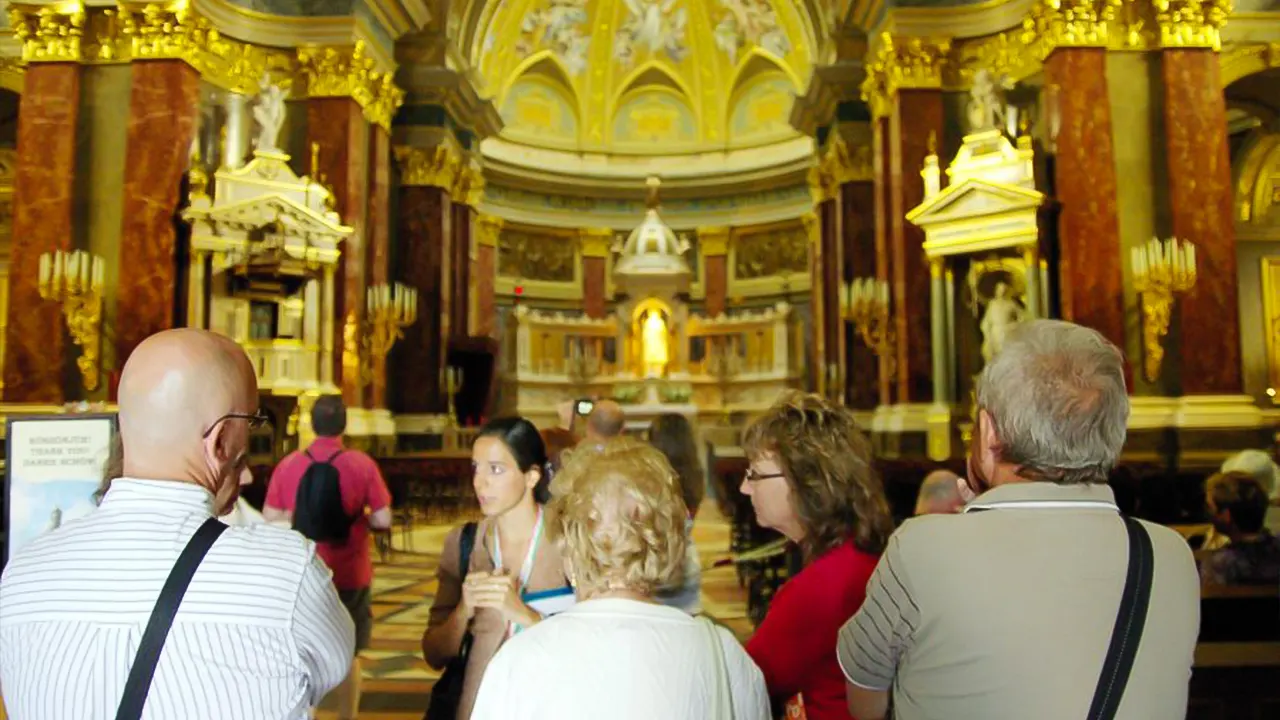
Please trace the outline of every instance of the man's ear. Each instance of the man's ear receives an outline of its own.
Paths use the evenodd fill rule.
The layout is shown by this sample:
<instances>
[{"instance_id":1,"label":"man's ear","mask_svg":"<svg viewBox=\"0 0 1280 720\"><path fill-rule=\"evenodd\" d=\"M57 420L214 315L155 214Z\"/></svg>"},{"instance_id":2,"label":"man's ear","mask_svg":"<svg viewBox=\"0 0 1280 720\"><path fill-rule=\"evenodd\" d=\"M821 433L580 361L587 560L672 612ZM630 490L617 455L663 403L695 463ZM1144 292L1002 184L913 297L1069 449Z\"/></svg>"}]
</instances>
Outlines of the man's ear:
<instances>
[{"instance_id":1,"label":"man's ear","mask_svg":"<svg viewBox=\"0 0 1280 720\"><path fill-rule=\"evenodd\" d=\"M225 431L226 423L219 423L204 440L205 459L210 469L216 471L228 460L229 456Z\"/></svg>"},{"instance_id":2,"label":"man's ear","mask_svg":"<svg viewBox=\"0 0 1280 720\"><path fill-rule=\"evenodd\" d=\"M979 438L981 446L991 451L998 456L998 450L1000 446L1000 440L996 433L993 418L984 408L979 411L979 425L981 429L981 437Z\"/></svg>"}]
</instances>

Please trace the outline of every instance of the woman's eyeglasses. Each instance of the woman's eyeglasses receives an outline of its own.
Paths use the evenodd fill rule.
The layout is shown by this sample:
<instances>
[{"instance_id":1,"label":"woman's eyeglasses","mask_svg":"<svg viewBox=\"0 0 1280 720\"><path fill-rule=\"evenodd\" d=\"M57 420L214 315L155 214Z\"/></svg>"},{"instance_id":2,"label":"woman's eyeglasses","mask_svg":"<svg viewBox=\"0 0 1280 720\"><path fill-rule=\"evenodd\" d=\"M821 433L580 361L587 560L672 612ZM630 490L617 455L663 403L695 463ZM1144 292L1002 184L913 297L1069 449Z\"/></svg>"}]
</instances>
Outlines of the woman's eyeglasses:
<instances>
[{"instance_id":1,"label":"woman's eyeglasses","mask_svg":"<svg viewBox=\"0 0 1280 720\"><path fill-rule=\"evenodd\" d=\"M749 482L756 482L771 479L785 477L785 474L781 472L769 473L762 474L752 468L748 468L744 475L745 480Z\"/></svg>"}]
</instances>

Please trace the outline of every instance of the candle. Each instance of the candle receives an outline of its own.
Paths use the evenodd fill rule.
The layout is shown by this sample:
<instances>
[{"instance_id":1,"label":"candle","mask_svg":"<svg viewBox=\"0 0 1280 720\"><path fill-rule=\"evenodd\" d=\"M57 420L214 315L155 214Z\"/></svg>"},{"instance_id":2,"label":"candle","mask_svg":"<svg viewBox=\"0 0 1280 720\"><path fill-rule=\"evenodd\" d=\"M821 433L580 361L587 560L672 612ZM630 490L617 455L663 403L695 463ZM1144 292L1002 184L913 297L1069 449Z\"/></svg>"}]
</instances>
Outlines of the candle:
<instances>
[{"instance_id":1,"label":"candle","mask_svg":"<svg viewBox=\"0 0 1280 720\"><path fill-rule=\"evenodd\" d=\"M95 258L93 285L94 289L99 291L103 289L105 285L104 279L105 273L105 264L101 258Z\"/></svg>"},{"instance_id":2,"label":"candle","mask_svg":"<svg viewBox=\"0 0 1280 720\"><path fill-rule=\"evenodd\" d=\"M40 256L39 261L38 281L39 285L44 286L49 284L51 278L52 266L52 261L49 253L45 253Z\"/></svg>"}]
</instances>

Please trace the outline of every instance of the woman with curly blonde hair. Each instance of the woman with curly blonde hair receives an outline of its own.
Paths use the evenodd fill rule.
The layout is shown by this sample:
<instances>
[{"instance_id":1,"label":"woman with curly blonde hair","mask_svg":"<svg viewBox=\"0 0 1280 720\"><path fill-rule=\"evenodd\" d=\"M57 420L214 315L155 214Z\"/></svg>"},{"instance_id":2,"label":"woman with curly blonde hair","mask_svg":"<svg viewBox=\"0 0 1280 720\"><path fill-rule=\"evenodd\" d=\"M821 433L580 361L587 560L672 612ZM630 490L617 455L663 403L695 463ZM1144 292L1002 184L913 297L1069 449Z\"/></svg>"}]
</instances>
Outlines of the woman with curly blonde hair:
<instances>
[{"instance_id":1,"label":"woman with curly blonde hair","mask_svg":"<svg viewBox=\"0 0 1280 720\"><path fill-rule=\"evenodd\" d=\"M763 672L774 705L800 704L808 720L848 719L844 677L836 655L838 630L862 605L868 581L894 527L882 484L872 465L872 448L850 411L814 395L788 393L746 429L743 444L750 464L740 489L751 500L758 524L778 531L802 549L806 566L775 593L768 613L746 648Z\"/></svg>"},{"instance_id":2,"label":"woman with curly blonde hair","mask_svg":"<svg viewBox=\"0 0 1280 720\"><path fill-rule=\"evenodd\" d=\"M650 720L654 718L694 718L710 720L766 720L769 706L761 673L730 632L656 601L655 593L678 577L685 555L686 510L674 470L659 451L635 439L617 438L599 446L583 446L574 451L553 481L547 534L558 546L579 601L574 606L508 641L486 670L471 720L572 719Z\"/></svg>"}]
</instances>

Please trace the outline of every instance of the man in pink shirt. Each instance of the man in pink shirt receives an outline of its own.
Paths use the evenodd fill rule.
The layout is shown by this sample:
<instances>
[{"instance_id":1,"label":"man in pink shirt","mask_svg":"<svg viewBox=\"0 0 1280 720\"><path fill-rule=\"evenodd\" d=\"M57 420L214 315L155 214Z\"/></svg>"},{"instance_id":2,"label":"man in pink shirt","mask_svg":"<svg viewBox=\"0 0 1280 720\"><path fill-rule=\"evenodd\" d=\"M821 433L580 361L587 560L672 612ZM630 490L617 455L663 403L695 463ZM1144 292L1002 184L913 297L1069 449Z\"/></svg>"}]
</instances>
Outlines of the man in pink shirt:
<instances>
[{"instance_id":1,"label":"man in pink shirt","mask_svg":"<svg viewBox=\"0 0 1280 720\"><path fill-rule=\"evenodd\" d=\"M292 521L300 486L313 463L328 463L337 471L343 511L353 519L346 542L317 542L317 553L332 571L334 584L356 627L356 653L368 646L372 626L371 603L372 561L369 543L369 528L386 529L391 525L390 495L376 461L362 451L344 448L342 438L346 425L346 410L340 396L324 396L317 400L311 412L312 426L317 437L306 450L292 452L275 467L269 484L263 515L268 522ZM357 655L346 680L335 692L339 707L339 718L345 719L357 717L360 698L360 661Z\"/></svg>"}]
</instances>

